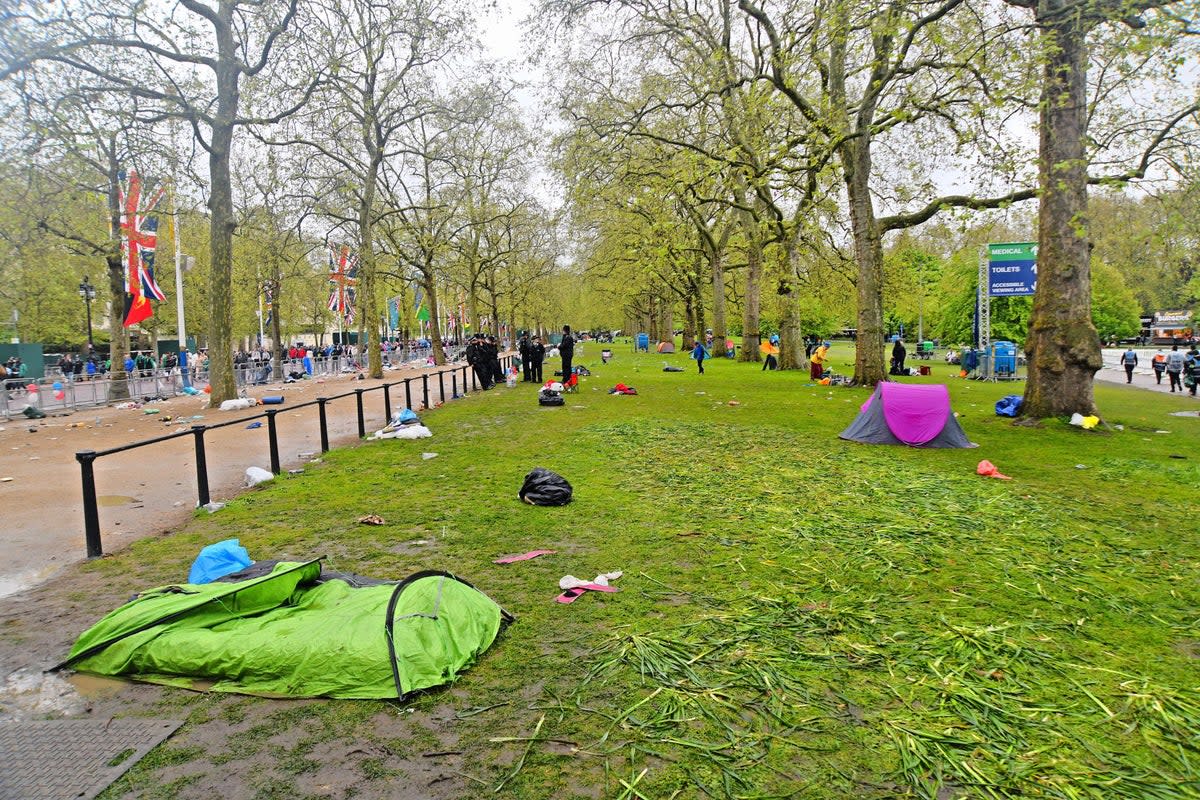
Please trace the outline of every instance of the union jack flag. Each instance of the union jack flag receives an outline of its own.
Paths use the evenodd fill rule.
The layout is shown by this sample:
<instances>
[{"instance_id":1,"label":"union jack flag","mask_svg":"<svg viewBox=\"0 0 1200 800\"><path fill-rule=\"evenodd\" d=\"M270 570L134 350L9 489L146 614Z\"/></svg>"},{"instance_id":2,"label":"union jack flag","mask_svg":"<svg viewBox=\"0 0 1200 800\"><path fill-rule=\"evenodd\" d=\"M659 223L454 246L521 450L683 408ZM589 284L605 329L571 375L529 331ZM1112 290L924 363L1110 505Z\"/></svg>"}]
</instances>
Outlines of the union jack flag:
<instances>
[{"instance_id":1,"label":"union jack flag","mask_svg":"<svg viewBox=\"0 0 1200 800\"><path fill-rule=\"evenodd\" d=\"M338 247L330 245L330 273L329 282L333 284L328 304L329 310L342 314L348 324L353 321L358 259L351 251L348 245Z\"/></svg>"},{"instance_id":2,"label":"union jack flag","mask_svg":"<svg viewBox=\"0 0 1200 800\"><path fill-rule=\"evenodd\" d=\"M119 202L121 209L120 224L123 260L125 264L125 290L133 296L133 305L140 305L138 298L143 297L163 301L167 298L156 282L153 270L157 240L158 218L149 216L164 194L165 187L159 186L148 198L143 195L143 185L135 169L129 169L128 174L120 173Z\"/></svg>"}]
</instances>

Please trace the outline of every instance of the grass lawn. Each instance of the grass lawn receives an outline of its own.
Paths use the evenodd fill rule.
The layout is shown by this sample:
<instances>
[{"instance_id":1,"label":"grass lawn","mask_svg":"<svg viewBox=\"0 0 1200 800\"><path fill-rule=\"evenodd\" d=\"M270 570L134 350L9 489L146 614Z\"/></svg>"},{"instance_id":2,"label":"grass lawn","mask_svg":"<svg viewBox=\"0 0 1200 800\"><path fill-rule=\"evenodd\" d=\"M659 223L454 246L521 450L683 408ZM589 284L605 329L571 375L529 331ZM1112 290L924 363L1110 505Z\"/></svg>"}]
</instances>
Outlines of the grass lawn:
<instances>
[{"instance_id":1,"label":"grass lawn","mask_svg":"<svg viewBox=\"0 0 1200 800\"><path fill-rule=\"evenodd\" d=\"M1200 408L1194 400L1097 384L1097 398L1110 429L1085 431L1058 421L1022 428L994 415L993 402L1024 384L985 385L948 377L950 367L935 364L931 381L947 381L962 425L977 450L930 450L852 444L838 439L868 391L811 386L805 373L762 373L756 365L709 361L703 377L685 356L633 355L623 346L606 368L590 344L580 362L594 370L563 408L538 408L531 386L480 393L425 415L432 440L375 442L330 454L300 475L283 477L168 537L142 541L116 557L86 565L135 590L182 579L199 546L236 535L256 559L326 557L333 569L397 579L424 568L449 569L475 584L518 618L456 685L397 704L354 701L279 701L165 690L156 714L183 713L189 720L179 735L140 763L102 797L188 796L210 769L241 777L250 797L460 797L472 794L529 798L1003 797L1172 798L1200 796L1200 495L1200 418L1171 417L1171 411ZM574 484L576 500L564 508L531 508L515 498L524 474L536 465L554 469ZM587 594L571 605L553 603L562 574L586 577L623 569L616 595ZM187 730L223 720L239 733L220 745L188 746ZM491 559L541 547L558 554L501 567ZM979 478L974 466L986 457L1013 481ZM331 767L353 778L344 786L311 777ZM617 381L637 387L637 398L606 394ZM383 528L356 524L368 512L384 516ZM834 367L848 373L845 345L834 351ZM443 764L429 781L413 764ZM685 373L663 373L666 361L687 367Z\"/></svg>"}]
</instances>

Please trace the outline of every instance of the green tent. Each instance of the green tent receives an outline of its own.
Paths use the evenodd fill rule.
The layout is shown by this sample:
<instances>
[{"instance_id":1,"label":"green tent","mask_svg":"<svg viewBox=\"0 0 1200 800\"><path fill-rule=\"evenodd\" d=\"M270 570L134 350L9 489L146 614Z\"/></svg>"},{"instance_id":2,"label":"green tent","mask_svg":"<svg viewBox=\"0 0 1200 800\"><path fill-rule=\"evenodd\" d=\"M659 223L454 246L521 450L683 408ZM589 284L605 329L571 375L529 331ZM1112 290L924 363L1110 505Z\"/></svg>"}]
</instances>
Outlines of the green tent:
<instances>
[{"instance_id":1,"label":"green tent","mask_svg":"<svg viewBox=\"0 0 1200 800\"><path fill-rule=\"evenodd\" d=\"M189 688L270 696L391 699L452 681L487 649L510 616L485 594L447 572L424 571L398 582L363 584L353 576L323 577L320 560L301 563L280 562L267 574L241 581L170 585L147 591L109 614L78 638L62 668Z\"/></svg>"}]
</instances>

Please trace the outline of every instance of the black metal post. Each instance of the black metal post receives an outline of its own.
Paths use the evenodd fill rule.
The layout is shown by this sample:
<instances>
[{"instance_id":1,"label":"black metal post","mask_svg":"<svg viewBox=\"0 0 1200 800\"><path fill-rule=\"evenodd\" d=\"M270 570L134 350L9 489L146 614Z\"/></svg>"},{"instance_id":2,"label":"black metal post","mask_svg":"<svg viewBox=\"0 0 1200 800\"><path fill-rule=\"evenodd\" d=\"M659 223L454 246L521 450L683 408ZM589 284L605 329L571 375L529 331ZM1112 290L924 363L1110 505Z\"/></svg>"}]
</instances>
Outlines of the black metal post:
<instances>
[{"instance_id":1,"label":"black metal post","mask_svg":"<svg viewBox=\"0 0 1200 800\"><path fill-rule=\"evenodd\" d=\"M451 370L452 384L452 398L458 398L457 370Z\"/></svg>"},{"instance_id":2,"label":"black metal post","mask_svg":"<svg viewBox=\"0 0 1200 800\"><path fill-rule=\"evenodd\" d=\"M385 412L385 424L391 421L392 414L391 411L390 384L383 384L383 389Z\"/></svg>"},{"instance_id":3,"label":"black metal post","mask_svg":"<svg viewBox=\"0 0 1200 800\"><path fill-rule=\"evenodd\" d=\"M462 381L463 389L463 393L465 396L468 392L468 383L467 366L461 367L463 375Z\"/></svg>"},{"instance_id":4,"label":"black metal post","mask_svg":"<svg viewBox=\"0 0 1200 800\"><path fill-rule=\"evenodd\" d=\"M472 370L471 376L472 391L478 391L479 387L476 371Z\"/></svg>"},{"instance_id":5,"label":"black metal post","mask_svg":"<svg viewBox=\"0 0 1200 800\"><path fill-rule=\"evenodd\" d=\"M329 451L329 442L326 411L327 398L318 398L319 420L321 447L321 452L325 453Z\"/></svg>"},{"instance_id":6,"label":"black metal post","mask_svg":"<svg viewBox=\"0 0 1200 800\"><path fill-rule=\"evenodd\" d=\"M281 468L278 441L276 422L276 416L278 410L273 409L266 411L267 416L270 460L272 473L277 475L281 473Z\"/></svg>"},{"instance_id":7,"label":"black metal post","mask_svg":"<svg viewBox=\"0 0 1200 800\"><path fill-rule=\"evenodd\" d=\"M405 396L406 400L406 408L411 410L413 406L412 401L411 382L412 378L404 379Z\"/></svg>"},{"instance_id":8,"label":"black metal post","mask_svg":"<svg viewBox=\"0 0 1200 800\"><path fill-rule=\"evenodd\" d=\"M444 370L439 370L437 373L439 389L439 399L442 403L445 401L444 382Z\"/></svg>"},{"instance_id":9,"label":"black metal post","mask_svg":"<svg viewBox=\"0 0 1200 800\"><path fill-rule=\"evenodd\" d=\"M423 405L426 410L430 407L429 400L429 389L428 374L424 374L421 376L422 382Z\"/></svg>"},{"instance_id":10,"label":"black metal post","mask_svg":"<svg viewBox=\"0 0 1200 800\"><path fill-rule=\"evenodd\" d=\"M357 414L358 434L360 438L365 438L365 426L363 404L363 389L355 389L357 408Z\"/></svg>"},{"instance_id":11,"label":"black metal post","mask_svg":"<svg viewBox=\"0 0 1200 800\"><path fill-rule=\"evenodd\" d=\"M191 429L195 437L196 470L197 480L198 505L202 507L210 503L210 498L204 439L205 425L193 425Z\"/></svg>"},{"instance_id":12,"label":"black metal post","mask_svg":"<svg viewBox=\"0 0 1200 800\"><path fill-rule=\"evenodd\" d=\"M93 463L96 457L95 451L89 450L77 452L75 456L81 467L81 474L84 518L86 550L88 559L103 556L102 548L94 474Z\"/></svg>"}]
</instances>

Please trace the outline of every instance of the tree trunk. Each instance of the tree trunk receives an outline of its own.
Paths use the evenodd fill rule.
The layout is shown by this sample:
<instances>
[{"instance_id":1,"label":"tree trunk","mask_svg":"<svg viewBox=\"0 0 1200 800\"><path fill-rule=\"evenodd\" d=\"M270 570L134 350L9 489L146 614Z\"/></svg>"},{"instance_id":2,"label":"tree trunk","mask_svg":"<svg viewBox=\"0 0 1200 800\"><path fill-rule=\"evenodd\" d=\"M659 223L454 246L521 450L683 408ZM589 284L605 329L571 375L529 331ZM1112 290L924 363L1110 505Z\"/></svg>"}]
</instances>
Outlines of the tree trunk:
<instances>
[{"instance_id":1,"label":"tree trunk","mask_svg":"<svg viewBox=\"0 0 1200 800\"><path fill-rule=\"evenodd\" d=\"M726 346L727 328L725 288L725 277L723 261L723 252L718 251L711 255L711 262L713 293L713 356L718 358L727 356Z\"/></svg>"},{"instance_id":2,"label":"tree trunk","mask_svg":"<svg viewBox=\"0 0 1200 800\"><path fill-rule=\"evenodd\" d=\"M856 286L857 292L857 340L854 382L859 385L872 386L885 379L884 332L882 302L883 268L882 244L874 212L869 183L871 163L868 134L844 144L842 160L849 201L854 247L858 269Z\"/></svg>"},{"instance_id":3,"label":"tree trunk","mask_svg":"<svg viewBox=\"0 0 1200 800\"><path fill-rule=\"evenodd\" d=\"M660 334L661 338L660 341L670 342L674 342L674 304L672 300L666 297L659 299L661 311L662 328Z\"/></svg>"},{"instance_id":4,"label":"tree trunk","mask_svg":"<svg viewBox=\"0 0 1200 800\"><path fill-rule=\"evenodd\" d=\"M761 336L759 329L760 313L760 300L762 268L762 252L758 237L748 230L748 238L746 282L743 313L742 351L739 357L739 361L756 362L761 360L760 350ZM747 224L748 228L753 225L752 221Z\"/></svg>"},{"instance_id":5,"label":"tree trunk","mask_svg":"<svg viewBox=\"0 0 1200 800\"><path fill-rule=\"evenodd\" d=\"M696 337L695 314L695 308L693 300L693 296L690 291L684 295L685 313L685 322L682 343L682 349L689 351L695 347Z\"/></svg>"},{"instance_id":6,"label":"tree trunk","mask_svg":"<svg viewBox=\"0 0 1200 800\"><path fill-rule=\"evenodd\" d=\"M210 407L216 408L224 401L238 397L232 361L233 338L232 241L236 224L233 205L230 163L234 126L239 100L237 58L237 44L232 33L232 6L222 3L219 8L220 25L214 24L217 39L218 57L213 66L216 75L217 109L212 125L209 155L211 184L208 206L210 210L210 254L211 262L209 286L210 313L208 334L209 344L209 383L211 387Z\"/></svg>"},{"instance_id":7,"label":"tree trunk","mask_svg":"<svg viewBox=\"0 0 1200 800\"><path fill-rule=\"evenodd\" d=\"M423 274L423 284L429 305L430 321L430 336L432 355L436 366L446 365L446 357L442 341L439 322L440 318L440 310L435 289L435 272L432 263L427 262Z\"/></svg>"},{"instance_id":8,"label":"tree trunk","mask_svg":"<svg viewBox=\"0 0 1200 800\"><path fill-rule=\"evenodd\" d=\"M1062 14L1063 0L1043 0L1038 9L1043 38L1047 40L1041 103L1039 172L1040 196L1036 291L1026 346L1028 375L1021 414L1035 418L1094 412L1093 376L1102 365L1099 338L1091 318L1089 244L1087 231L1086 90L1085 84L1087 64L1086 29L1078 14Z\"/></svg>"},{"instance_id":9,"label":"tree trunk","mask_svg":"<svg viewBox=\"0 0 1200 800\"><path fill-rule=\"evenodd\" d=\"M807 369L808 365L803 342L798 301L800 293L796 290L797 282L796 232L789 240L787 251L788 270L792 277L781 281L779 292L784 304L784 315L781 321L780 340L780 352L778 362L780 370Z\"/></svg>"}]
</instances>

